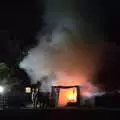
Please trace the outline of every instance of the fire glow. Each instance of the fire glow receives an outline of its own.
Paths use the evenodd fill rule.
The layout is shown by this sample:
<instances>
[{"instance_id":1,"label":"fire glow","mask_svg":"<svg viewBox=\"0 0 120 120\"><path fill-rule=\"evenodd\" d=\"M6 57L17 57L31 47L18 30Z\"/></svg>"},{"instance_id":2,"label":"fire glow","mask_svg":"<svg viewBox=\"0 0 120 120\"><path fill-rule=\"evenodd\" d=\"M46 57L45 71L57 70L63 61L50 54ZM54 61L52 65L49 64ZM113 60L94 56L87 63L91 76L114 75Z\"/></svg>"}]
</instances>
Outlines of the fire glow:
<instances>
[{"instance_id":1,"label":"fire glow","mask_svg":"<svg viewBox=\"0 0 120 120\"><path fill-rule=\"evenodd\" d=\"M61 34L57 36L59 36L60 42L58 42L55 49L52 49L55 46L50 46L52 44L45 42L44 44L44 42L37 46L36 48L32 49L28 56L22 61L21 67L24 68L31 78L31 83L35 83L43 76L48 76L48 81L42 81L46 83L41 87L45 90L49 90L50 92L50 89L53 84L51 84L53 80L54 81L56 86L69 86L82 85L83 87L81 90L81 95L86 96L90 93L96 92L99 89L93 85L91 81L93 80L93 77L96 72L98 68L98 64L100 59L100 55L99 46L93 45L83 45L79 43L79 41L75 43L74 40L75 39L71 40L65 37L66 38L61 38ZM62 90L60 94L59 101L59 105L65 105L70 101L76 101L76 99L72 93L73 90ZM50 75L52 71L55 74L56 78L49 78L51 77ZM51 53L51 49L53 50L55 51L55 54ZM64 33L62 34L66 34L68 33ZM66 42L66 43L63 42L67 41ZM49 49L48 48L49 45Z\"/></svg>"},{"instance_id":2,"label":"fire glow","mask_svg":"<svg viewBox=\"0 0 120 120\"><path fill-rule=\"evenodd\" d=\"M81 74L81 77L78 73L75 77L75 74L72 75L74 76L68 76L65 74L61 73L61 74L59 73L58 77L60 78L56 81L56 85L61 86L72 86L70 87L75 86L80 86L80 92L81 96L88 96L88 97L95 92L98 91L98 88L88 81L87 82L87 77L84 76L83 78ZM72 102L77 102L77 89L75 88L71 88L67 89L62 89L60 90L59 103L58 101L59 106L65 106L67 103Z\"/></svg>"},{"instance_id":3,"label":"fire glow","mask_svg":"<svg viewBox=\"0 0 120 120\"><path fill-rule=\"evenodd\" d=\"M55 85L67 86L82 85L83 87L81 90L82 95L87 95L86 92L90 93L98 91L97 87L96 87L92 85L93 77L96 73L101 65L100 66L101 56L101 51L103 46L96 44L86 44L84 43L84 39L78 33L77 29L74 29L74 27L69 27L72 25L77 25L72 18L70 19L74 22L71 23L64 21L62 26L61 23L57 26L56 26L54 30L50 32L50 36L46 33L45 35L38 37L38 41L39 39L40 41L36 47L30 50L29 54L23 60L20 65L20 67L26 70L31 79L31 83L36 83L39 79L40 81L43 76L48 76L48 81L43 81L44 83L42 87L45 90L50 92L51 89L48 89L54 84L51 84L53 80L55 83ZM73 90L72 89L70 90L62 90L60 94L59 104L61 105L65 105L69 101L76 101L76 95L72 95ZM50 78L51 76L50 75L52 71L56 76L56 78ZM46 40L50 39L51 41L49 42Z\"/></svg>"},{"instance_id":4,"label":"fire glow","mask_svg":"<svg viewBox=\"0 0 120 120\"><path fill-rule=\"evenodd\" d=\"M63 106L70 102L75 102L73 103L77 102L77 93L76 88L70 88L66 89L61 89L60 92L58 104L59 106Z\"/></svg>"},{"instance_id":5,"label":"fire glow","mask_svg":"<svg viewBox=\"0 0 120 120\"><path fill-rule=\"evenodd\" d=\"M70 89L68 94L67 92L67 97L70 102L76 102L77 92L73 90L73 93L71 89L71 92Z\"/></svg>"}]
</instances>

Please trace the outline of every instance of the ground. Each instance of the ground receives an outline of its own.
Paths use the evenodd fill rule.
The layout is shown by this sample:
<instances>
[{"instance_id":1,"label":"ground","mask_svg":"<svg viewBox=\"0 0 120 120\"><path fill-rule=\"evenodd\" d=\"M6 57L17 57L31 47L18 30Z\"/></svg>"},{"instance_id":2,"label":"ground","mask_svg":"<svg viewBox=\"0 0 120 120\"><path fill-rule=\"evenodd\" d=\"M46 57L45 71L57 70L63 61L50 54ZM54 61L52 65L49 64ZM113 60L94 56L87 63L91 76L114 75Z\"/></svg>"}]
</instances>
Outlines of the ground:
<instances>
[{"instance_id":1,"label":"ground","mask_svg":"<svg viewBox=\"0 0 120 120\"><path fill-rule=\"evenodd\" d=\"M23 119L27 120L31 119L36 120L34 119L41 120L39 119L45 120L43 119L55 120L53 119L58 120L74 120L87 119L91 120L89 119L104 119L102 120L106 119L106 120L113 118L115 120L119 119L120 115L120 110L107 110L101 109L103 110L93 109L82 109L78 108L80 109L75 108L77 109L70 108L68 109L63 108L59 109L54 109L40 110L26 109L14 110L16 109L10 110L1 110L0 112L0 116L4 119L13 119L11 120L15 119L15 120L20 118L20 119L24 120ZM107 119L106 118L107 116Z\"/></svg>"},{"instance_id":2,"label":"ground","mask_svg":"<svg viewBox=\"0 0 120 120\"><path fill-rule=\"evenodd\" d=\"M110 119L113 118L115 120L119 119L120 117L120 109L116 109L110 108L111 109L103 108L89 108L85 107L87 108L79 107L81 108L73 107L65 107L61 108L63 107L55 108L49 108L45 110L37 109L39 110L34 110L31 104L27 105L25 108L17 109L4 109L6 110L1 109L0 112L0 117L2 117L4 119L13 119L11 120L15 119L15 120L19 118L23 120L23 119L27 120L32 119L34 120L39 118L44 120L45 119L54 120L52 119L59 120L73 120L82 118L83 119L99 119L99 118L104 120L104 119L108 120L110 117Z\"/></svg>"}]
</instances>

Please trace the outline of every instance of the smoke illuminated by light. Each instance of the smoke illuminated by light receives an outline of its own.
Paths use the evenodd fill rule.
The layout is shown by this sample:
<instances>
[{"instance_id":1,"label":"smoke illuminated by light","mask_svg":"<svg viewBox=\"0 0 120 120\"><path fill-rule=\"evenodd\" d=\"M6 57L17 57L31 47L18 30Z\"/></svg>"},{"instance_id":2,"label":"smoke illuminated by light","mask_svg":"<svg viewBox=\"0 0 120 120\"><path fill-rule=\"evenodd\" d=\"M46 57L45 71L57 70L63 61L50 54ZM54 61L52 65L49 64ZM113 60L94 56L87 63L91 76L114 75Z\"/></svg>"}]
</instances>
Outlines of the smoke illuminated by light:
<instances>
[{"instance_id":1,"label":"smoke illuminated by light","mask_svg":"<svg viewBox=\"0 0 120 120\"><path fill-rule=\"evenodd\" d=\"M45 35L41 37L37 37L38 41L40 41L36 47L31 49L29 52L28 56L26 56L20 64L20 67L26 71L31 78L31 83L36 83L39 79L40 81L43 76L48 76L49 79L47 81L43 81L42 86L42 90L45 91L51 91L51 87L53 84L58 85L65 85L63 86L72 85L81 85L84 87L81 89L82 95L88 95L85 93L91 93L95 92L99 90L97 87L92 84L92 81L94 81L94 76L98 70L101 65L100 64L103 45L97 44L89 44L84 36L87 36L88 42L92 39L101 40L97 35L93 34L92 30L89 24L80 17L79 18L78 16L76 20L76 14L73 5L73 0L70 2L67 0L56 2L55 0L52 1L48 0L48 3L46 3L46 13L44 16L46 23L48 28L52 28L51 29L50 33ZM68 95L66 99L72 99L72 95L65 92L61 93L61 95L64 99L64 95ZM52 10L55 8L52 6L50 6L52 2L55 2L56 4L60 3L60 4L59 8L54 7L58 10ZM56 77L51 77L51 73L54 73ZM48 39L52 40L51 41L47 42ZM58 9L62 10L61 11L60 13ZM65 6L67 7L62 7Z\"/></svg>"}]
</instances>

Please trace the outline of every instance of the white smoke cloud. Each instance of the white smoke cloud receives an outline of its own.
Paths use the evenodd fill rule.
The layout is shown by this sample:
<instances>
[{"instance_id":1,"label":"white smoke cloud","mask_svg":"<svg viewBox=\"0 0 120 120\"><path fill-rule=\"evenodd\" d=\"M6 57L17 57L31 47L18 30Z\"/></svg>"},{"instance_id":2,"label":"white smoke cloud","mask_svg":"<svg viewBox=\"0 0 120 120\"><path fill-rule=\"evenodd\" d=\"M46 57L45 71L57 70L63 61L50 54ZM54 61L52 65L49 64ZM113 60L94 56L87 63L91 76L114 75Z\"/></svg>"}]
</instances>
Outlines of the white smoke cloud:
<instances>
[{"instance_id":1,"label":"white smoke cloud","mask_svg":"<svg viewBox=\"0 0 120 120\"><path fill-rule=\"evenodd\" d=\"M88 85L88 80L92 78L96 71L98 66L97 66L99 62L101 53L99 48L100 47L93 44L92 45L84 44L86 41L83 36L85 35L85 31L88 39L96 39L89 34L91 33L90 28L92 30L88 24L80 17L73 6L74 0L69 1L67 0L52 0L48 0L46 4L46 13L44 16L44 18L47 24L48 28L52 28L51 35L49 32L49 38L47 34L42 37L37 37L39 42L38 41L38 45L30 50L28 56L27 56L21 61L20 66L23 69L27 72L31 79L31 83L36 83L39 79L40 81L43 76L48 76L50 80L44 81L43 80L42 85L41 89L44 91L50 91L53 84L61 85L74 85L79 84ZM52 71L55 74L56 78L51 76ZM51 42L46 41L51 38ZM92 84L90 84L90 86L92 90ZM53 4L54 2L54 7L50 4ZM97 39L102 39L98 37L97 37ZM96 88L93 90L97 90Z\"/></svg>"}]
</instances>

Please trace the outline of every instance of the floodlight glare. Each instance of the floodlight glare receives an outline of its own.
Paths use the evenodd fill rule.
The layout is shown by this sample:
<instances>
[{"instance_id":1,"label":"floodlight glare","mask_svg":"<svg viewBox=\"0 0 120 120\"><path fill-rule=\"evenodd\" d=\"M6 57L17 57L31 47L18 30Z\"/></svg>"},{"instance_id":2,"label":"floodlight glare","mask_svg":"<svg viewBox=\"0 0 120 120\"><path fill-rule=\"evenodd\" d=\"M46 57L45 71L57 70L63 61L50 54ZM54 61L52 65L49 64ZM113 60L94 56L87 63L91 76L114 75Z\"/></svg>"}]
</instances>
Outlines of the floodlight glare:
<instances>
[{"instance_id":1,"label":"floodlight glare","mask_svg":"<svg viewBox=\"0 0 120 120\"><path fill-rule=\"evenodd\" d=\"M2 86L0 86L0 93L3 93L4 91L4 87Z\"/></svg>"}]
</instances>

